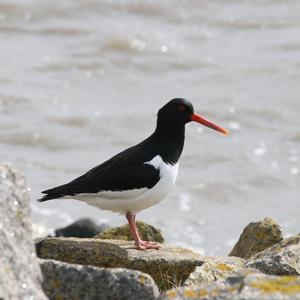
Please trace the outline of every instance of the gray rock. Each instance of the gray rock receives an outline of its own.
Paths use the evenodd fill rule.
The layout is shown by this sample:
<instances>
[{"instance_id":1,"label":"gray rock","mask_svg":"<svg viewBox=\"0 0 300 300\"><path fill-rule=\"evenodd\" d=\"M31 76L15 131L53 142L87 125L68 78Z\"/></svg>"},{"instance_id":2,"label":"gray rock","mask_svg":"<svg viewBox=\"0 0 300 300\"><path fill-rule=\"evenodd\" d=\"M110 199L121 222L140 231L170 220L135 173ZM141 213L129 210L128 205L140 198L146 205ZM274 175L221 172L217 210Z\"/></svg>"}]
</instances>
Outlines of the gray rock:
<instances>
[{"instance_id":1,"label":"gray rock","mask_svg":"<svg viewBox=\"0 0 300 300\"><path fill-rule=\"evenodd\" d=\"M160 296L158 300L190 300L194 299L201 300L300 300L300 277L294 276L276 276L266 275L252 270L244 271L239 274L234 275L207 285L195 285L187 287L170 290Z\"/></svg>"},{"instance_id":2,"label":"gray rock","mask_svg":"<svg viewBox=\"0 0 300 300\"><path fill-rule=\"evenodd\" d=\"M32 240L30 214L30 201L24 177L19 172L6 165L1 165L0 168L0 257L0 299L38 299L40 300L47 299L41 288L42 275L36 258L34 245Z\"/></svg>"},{"instance_id":3,"label":"gray rock","mask_svg":"<svg viewBox=\"0 0 300 300\"><path fill-rule=\"evenodd\" d=\"M230 257L225 256L225 257L203 257L204 262L202 266L197 266L194 272L192 272L187 280L186 279L185 285L190 285L208 283L218 280L222 278L228 277L233 274L242 270L245 269L245 260L241 258L235 257Z\"/></svg>"},{"instance_id":4,"label":"gray rock","mask_svg":"<svg viewBox=\"0 0 300 300\"><path fill-rule=\"evenodd\" d=\"M203 262L202 256L187 249L162 245L161 250L151 250L141 251L134 248L133 242L122 241L118 240L84 239L73 238L50 238L37 241L36 245L38 256L45 259L54 259L71 263L86 265L91 265L100 267L119 268L127 268L141 271L150 275L162 291L182 284L194 270L196 266L200 266Z\"/></svg>"},{"instance_id":5,"label":"gray rock","mask_svg":"<svg viewBox=\"0 0 300 300\"><path fill-rule=\"evenodd\" d=\"M137 299L150 300L157 299L159 293L158 289L153 280L149 275L136 271L118 268L112 269L107 269L90 266L83 266L74 264L70 264L53 260L40 260L41 268L43 273L44 279L43 287L49 299L58 299L103 300L124 300L133 300Z\"/></svg>"},{"instance_id":6,"label":"gray rock","mask_svg":"<svg viewBox=\"0 0 300 300\"><path fill-rule=\"evenodd\" d=\"M245 264L249 267L258 269L262 272L267 274L280 275L300 275L300 234L290 237L284 240L270 248L269 248L264 251L259 253L254 256Z\"/></svg>"},{"instance_id":7,"label":"gray rock","mask_svg":"<svg viewBox=\"0 0 300 300\"><path fill-rule=\"evenodd\" d=\"M238 241L229 255L243 258L248 259L253 255L266 249L280 242L283 238L282 232L280 226L276 220L269 218L265 218L264 220L256 222L251 223L245 227Z\"/></svg>"},{"instance_id":8,"label":"gray rock","mask_svg":"<svg viewBox=\"0 0 300 300\"><path fill-rule=\"evenodd\" d=\"M74 222L69 225L55 230L55 236L58 237L72 237L87 238L92 237L102 232L108 228L108 225L104 224L99 225L97 224L92 220L88 218L84 218Z\"/></svg>"}]
</instances>

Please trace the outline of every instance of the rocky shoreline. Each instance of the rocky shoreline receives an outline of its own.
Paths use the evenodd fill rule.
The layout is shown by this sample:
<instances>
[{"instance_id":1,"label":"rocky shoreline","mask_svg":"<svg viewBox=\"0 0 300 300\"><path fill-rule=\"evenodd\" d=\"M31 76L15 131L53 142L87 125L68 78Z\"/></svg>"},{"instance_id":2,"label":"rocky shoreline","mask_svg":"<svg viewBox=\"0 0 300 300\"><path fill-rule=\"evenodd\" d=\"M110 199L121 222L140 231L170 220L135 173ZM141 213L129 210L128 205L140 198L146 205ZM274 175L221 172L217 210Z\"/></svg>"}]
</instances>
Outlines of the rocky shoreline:
<instances>
[{"instance_id":1,"label":"rocky shoreline","mask_svg":"<svg viewBox=\"0 0 300 300\"><path fill-rule=\"evenodd\" d=\"M137 251L128 239L128 228L122 227L107 229L93 237L76 238L72 237L51 237L33 240L31 231L30 208L30 201L25 179L19 172L6 165L0 165L0 299L152 299L207 299L233 299L300 299L300 235L284 238L279 225L275 220L267 218L261 221L249 224L244 230L229 256L204 256L187 249L163 244L160 250ZM159 230L141 222L139 225L146 239L153 238L162 243L163 238ZM89 223L89 230L93 235L93 230Z\"/></svg>"}]
</instances>

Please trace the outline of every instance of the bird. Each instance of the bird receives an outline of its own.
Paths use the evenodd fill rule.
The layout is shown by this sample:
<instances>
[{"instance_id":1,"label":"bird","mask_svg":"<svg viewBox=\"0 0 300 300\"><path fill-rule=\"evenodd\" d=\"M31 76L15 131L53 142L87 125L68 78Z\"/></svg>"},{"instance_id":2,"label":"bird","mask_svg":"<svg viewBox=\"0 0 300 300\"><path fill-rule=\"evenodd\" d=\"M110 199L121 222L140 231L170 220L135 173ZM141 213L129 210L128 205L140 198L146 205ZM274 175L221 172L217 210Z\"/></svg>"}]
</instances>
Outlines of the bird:
<instances>
[{"instance_id":1,"label":"bird","mask_svg":"<svg viewBox=\"0 0 300 300\"><path fill-rule=\"evenodd\" d=\"M136 214L143 210L158 204L167 196L174 186L177 177L179 160L183 150L185 138L185 124L192 122L197 122L226 135L230 134L227 130L209 121L195 112L191 102L183 98L174 98L158 110L155 130L151 135L141 142L117 154L101 164L93 168L81 176L68 183L43 191L43 197L37 201L42 202L58 198L79 200L103 210L107 210L125 215L127 219L134 241L135 248L139 250L154 249L159 250L160 244L150 241L141 240L136 224Z\"/></svg>"}]
</instances>

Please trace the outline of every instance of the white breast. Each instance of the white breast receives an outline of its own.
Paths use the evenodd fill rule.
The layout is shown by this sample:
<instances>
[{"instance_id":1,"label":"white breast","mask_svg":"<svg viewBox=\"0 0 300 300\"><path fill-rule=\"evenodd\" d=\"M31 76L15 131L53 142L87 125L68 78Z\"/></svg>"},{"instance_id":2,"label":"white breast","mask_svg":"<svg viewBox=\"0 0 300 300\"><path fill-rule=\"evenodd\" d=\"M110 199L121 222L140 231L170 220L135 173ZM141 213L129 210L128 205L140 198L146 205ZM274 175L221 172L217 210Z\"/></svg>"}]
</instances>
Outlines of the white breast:
<instances>
[{"instance_id":1,"label":"white breast","mask_svg":"<svg viewBox=\"0 0 300 300\"><path fill-rule=\"evenodd\" d=\"M125 214L129 211L133 213L137 213L160 202L168 195L175 183L178 171L178 163L174 164L175 165L165 163L159 155L157 155L151 160L144 163L151 165L156 168L159 172L160 179L155 186L150 189L146 188L137 189L125 191L104 191L94 194L82 194L71 197L83 201L90 205L97 207L104 210L108 210Z\"/></svg>"},{"instance_id":2,"label":"white breast","mask_svg":"<svg viewBox=\"0 0 300 300\"><path fill-rule=\"evenodd\" d=\"M158 203L164 199L166 197L173 187L176 181L178 170L178 163L174 164L175 165L165 163L159 155L157 155L150 161L145 163L151 165L158 169L160 173L160 179L158 183L151 189L146 192L143 196L147 197L147 196L154 202L153 205Z\"/></svg>"}]
</instances>

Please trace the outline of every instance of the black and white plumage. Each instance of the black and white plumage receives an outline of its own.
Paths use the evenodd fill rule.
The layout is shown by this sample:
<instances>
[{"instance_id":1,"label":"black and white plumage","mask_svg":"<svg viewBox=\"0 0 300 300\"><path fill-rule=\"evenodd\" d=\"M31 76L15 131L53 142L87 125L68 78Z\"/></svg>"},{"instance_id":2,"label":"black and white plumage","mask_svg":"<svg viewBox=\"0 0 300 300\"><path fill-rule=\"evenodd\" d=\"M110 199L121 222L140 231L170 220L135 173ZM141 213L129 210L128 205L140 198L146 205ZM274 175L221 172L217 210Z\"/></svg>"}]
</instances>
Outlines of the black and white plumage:
<instances>
[{"instance_id":1,"label":"black and white plumage","mask_svg":"<svg viewBox=\"0 0 300 300\"><path fill-rule=\"evenodd\" d=\"M153 134L140 143L114 156L110 159L92 169L83 175L68 183L54 188L43 191L45 195L39 201L45 201L60 198L71 198L79 200L104 210L108 210L126 215L132 230L136 244L139 249L150 248L157 248L157 245L151 246L152 244L139 240L138 232L135 235L135 214L162 201L171 190L176 180L178 168L178 162L183 149L185 134L185 124L191 121L196 121L221 132L227 134L227 131L194 113L194 108L190 102L181 98L176 98L169 102L159 110L157 118L157 125Z\"/></svg>"}]
</instances>

